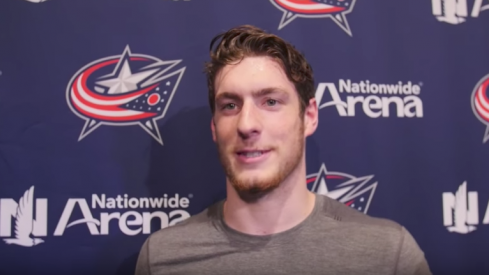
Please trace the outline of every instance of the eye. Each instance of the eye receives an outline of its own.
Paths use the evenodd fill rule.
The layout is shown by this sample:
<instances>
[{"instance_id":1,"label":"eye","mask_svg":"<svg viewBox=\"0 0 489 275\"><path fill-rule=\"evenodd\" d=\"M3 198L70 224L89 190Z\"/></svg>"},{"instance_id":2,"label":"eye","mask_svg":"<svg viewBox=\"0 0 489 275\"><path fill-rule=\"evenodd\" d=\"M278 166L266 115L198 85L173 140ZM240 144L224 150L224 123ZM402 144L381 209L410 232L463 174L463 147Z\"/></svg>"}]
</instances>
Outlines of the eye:
<instances>
[{"instance_id":1,"label":"eye","mask_svg":"<svg viewBox=\"0 0 489 275\"><path fill-rule=\"evenodd\" d=\"M234 109L236 108L236 104L234 103L228 103L227 105L226 103L223 107L223 109Z\"/></svg>"},{"instance_id":2,"label":"eye","mask_svg":"<svg viewBox=\"0 0 489 275\"><path fill-rule=\"evenodd\" d=\"M277 100L271 99L267 99L266 103L267 103L268 106L275 106L277 104Z\"/></svg>"}]
</instances>

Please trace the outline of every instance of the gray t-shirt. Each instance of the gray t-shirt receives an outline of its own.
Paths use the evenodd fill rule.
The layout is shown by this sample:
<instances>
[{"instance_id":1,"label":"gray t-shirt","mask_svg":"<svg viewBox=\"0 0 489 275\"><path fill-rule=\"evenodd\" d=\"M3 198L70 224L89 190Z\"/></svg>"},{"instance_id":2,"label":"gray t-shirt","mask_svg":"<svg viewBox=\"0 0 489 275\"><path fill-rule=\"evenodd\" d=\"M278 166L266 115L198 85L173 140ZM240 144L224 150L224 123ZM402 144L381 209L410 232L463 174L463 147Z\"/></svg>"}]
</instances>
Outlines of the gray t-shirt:
<instances>
[{"instance_id":1,"label":"gray t-shirt","mask_svg":"<svg viewBox=\"0 0 489 275\"><path fill-rule=\"evenodd\" d=\"M323 195L316 195L316 202L312 213L300 224L284 232L265 236L257 236L241 233L227 226L223 220L222 211L223 201L216 203L199 214L193 216L171 227L164 228L150 235L142 246L136 268L135 275L186 274L224 274L268 274L332 274L336 275L369 274L423 275L431 273L423 253L409 232L403 227L393 221L371 217Z\"/></svg>"}]
</instances>

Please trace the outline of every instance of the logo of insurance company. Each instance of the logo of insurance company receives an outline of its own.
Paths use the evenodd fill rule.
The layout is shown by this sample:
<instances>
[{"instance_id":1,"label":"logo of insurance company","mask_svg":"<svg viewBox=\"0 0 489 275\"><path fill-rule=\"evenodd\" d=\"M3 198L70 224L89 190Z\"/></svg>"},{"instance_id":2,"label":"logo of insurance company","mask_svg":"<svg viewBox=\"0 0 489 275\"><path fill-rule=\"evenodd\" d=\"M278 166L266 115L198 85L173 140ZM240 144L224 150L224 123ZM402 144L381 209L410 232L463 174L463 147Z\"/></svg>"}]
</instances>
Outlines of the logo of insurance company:
<instances>
[{"instance_id":1,"label":"logo of insurance company","mask_svg":"<svg viewBox=\"0 0 489 275\"><path fill-rule=\"evenodd\" d=\"M2 222L0 225L0 236L2 237L11 236L11 216L15 217L15 238L8 238L3 240L8 244L14 244L29 247L42 243L44 240L40 238L32 237L33 236L46 236L47 227L47 216L42 214L46 213L47 205L47 199L37 199L36 202L36 219L33 217L34 201L33 197L34 193L34 187L32 187L24 193L24 195L19 200L18 204L14 201L10 199L0 199L0 221Z\"/></svg>"},{"instance_id":2,"label":"logo of insurance company","mask_svg":"<svg viewBox=\"0 0 489 275\"><path fill-rule=\"evenodd\" d=\"M479 81L475 87L472 93L471 101L472 109L477 118L484 124L486 125L485 133L483 139L483 144L489 140L489 96L488 98L489 90L489 73Z\"/></svg>"},{"instance_id":3,"label":"logo of insurance company","mask_svg":"<svg viewBox=\"0 0 489 275\"><path fill-rule=\"evenodd\" d=\"M443 221L448 230L448 231L457 233L464 234L474 231L479 223L478 196L478 193L473 191L467 192L467 182L463 182L459 187L455 194L449 192L445 192L442 194L443 204ZM489 224L489 204L488 206L482 224Z\"/></svg>"},{"instance_id":4,"label":"logo of insurance company","mask_svg":"<svg viewBox=\"0 0 489 275\"><path fill-rule=\"evenodd\" d=\"M423 117L423 107L421 99L418 97L421 91L422 83L414 84L410 81L404 83L400 81L395 84L380 84L372 83L368 80L357 83L352 82L350 79L346 80L340 79L338 84L339 88L333 83L319 83L315 94L316 100L320 109L333 106L335 107L341 117L355 117L358 105L366 116L373 118L396 116L398 117L419 118ZM394 106L395 112L391 114L392 106ZM345 94L343 101L341 95ZM330 97L331 101L327 101Z\"/></svg>"},{"instance_id":5,"label":"logo of insurance company","mask_svg":"<svg viewBox=\"0 0 489 275\"><path fill-rule=\"evenodd\" d=\"M128 45L122 54L103 58L95 61L85 66L76 73L69 82L66 93L68 104L72 111L86 122L79 137L79 141L102 125L120 126L139 125L148 133L161 144L163 144L156 121L164 117L185 70L185 67L171 71L181 60L164 61L151 56L140 54L132 54Z\"/></svg>"},{"instance_id":6,"label":"logo of insurance company","mask_svg":"<svg viewBox=\"0 0 489 275\"><path fill-rule=\"evenodd\" d=\"M470 12L470 17L477 18L481 11L489 10L489 4L483 5L484 0L476 0L472 1L462 0L432 0L432 7L433 13L439 21L444 22L451 24L459 24L465 22L466 18L469 17L469 7L468 3L473 3L472 8Z\"/></svg>"},{"instance_id":7,"label":"logo of insurance company","mask_svg":"<svg viewBox=\"0 0 489 275\"><path fill-rule=\"evenodd\" d=\"M322 163L319 172L307 175L307 183L311 191L323 195L325 195L342 203L366 214L378 183L376 182L372 182L373 175L357 177L344 173L327 171L326 166Z\"/></svg>"},{"instance_id":8,"label":"logo of insurance company","mask_svg":"<svg viewBox=\"0 0 489 275\"><path fill-rule=\"evenodd\" d=\"M330 18L342 29L352 37L352 34L345 15L351 12L354 6L355 0L282 0L269 0L280 10L284 12L278 28L279 30L281 29L298 17L303 18Z\"/></svg>"},{"instance_id":9,"label":"logo of insurance company","mask_svg":"<svg viewBox=\"0 0 489 275\"><path fill-rule=\"evenodd\" d=\"M121 232L126 235L132 236L140 234L150 234L153 218L160 222L160 228L171 226L190 217L189 213L185 209L189 207L191 194L187 197L183 197L177 194L171 197L166 194L160 197L144 197L138 198L130 197L126 194L108 198L105 194L92 194L90 208L86 198L69 198L61 214L49 212L50 215L59 217L53 236L61 236L70 228L77 225L86 225L87 232L92 235L109 235L109 229L114 230L113 224L117 224ZM30 247L44 242L43 237L48 237L48 198L34 198L34 185L24 193L17 203L13 198L0 198L0 237L4 237L4 243ZM12 219L15 224L15 235L12 239ZM150 209L167 210L167 212L159 211L149 211Z\"/></svg>"}]
</instances>

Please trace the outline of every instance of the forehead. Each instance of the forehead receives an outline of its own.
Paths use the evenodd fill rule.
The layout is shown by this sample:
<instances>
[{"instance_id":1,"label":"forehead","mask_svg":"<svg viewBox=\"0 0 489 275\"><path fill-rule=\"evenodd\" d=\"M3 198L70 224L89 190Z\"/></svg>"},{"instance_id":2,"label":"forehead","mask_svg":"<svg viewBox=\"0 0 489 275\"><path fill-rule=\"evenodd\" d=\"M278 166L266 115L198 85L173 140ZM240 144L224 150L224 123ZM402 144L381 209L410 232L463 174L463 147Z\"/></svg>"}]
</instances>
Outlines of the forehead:
<instances>
[{"instance_id":1,"label":"forehead","mask_svg":"<svg viewBox=\"0 0 489 275\"><path fill-rule=\"evenodd\" d=\"M294 84L288 79L285 72L280 64L272 58L267 56L254 56L252 57L246 57L238 63L225 66L218 74L215 81L216 95L221 92L232 92L239 93L259 90L271 87L277 87L284 91L295 92Z\"/></svg>"}]
</instances>

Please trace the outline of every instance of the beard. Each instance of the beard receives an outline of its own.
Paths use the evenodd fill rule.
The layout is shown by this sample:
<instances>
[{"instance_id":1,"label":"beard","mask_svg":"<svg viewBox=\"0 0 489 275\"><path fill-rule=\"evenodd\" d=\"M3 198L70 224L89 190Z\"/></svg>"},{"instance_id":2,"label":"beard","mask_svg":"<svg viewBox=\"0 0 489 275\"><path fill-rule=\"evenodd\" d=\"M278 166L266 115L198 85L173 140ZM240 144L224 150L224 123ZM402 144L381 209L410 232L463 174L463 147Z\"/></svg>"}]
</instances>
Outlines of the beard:
<instances>
[{"instance_id":1,"label":"beard","mask_svg":"<svg viewBox=\"0 0 489 275\"><path fill-rule=\"evenodd\" d=\"M274 172L274 174L263 177L256 177L252 178L239 175L232 163L231 159L235 151L227 152L218 138L216 143L218 148L219 158L229 181L241 199L249 204L257 201L277 188L297 167L299 165L304 153L304 124L302 121L297 131L291 134L295 136L294 144L289 148L280 148L283 152L287 152L287 155L278 160L278 171Z\"/></svg>"}]
</instances>

